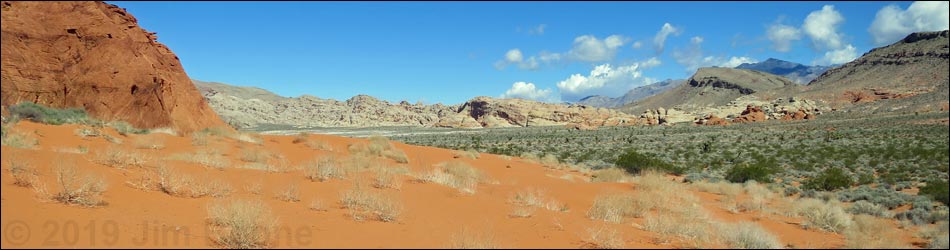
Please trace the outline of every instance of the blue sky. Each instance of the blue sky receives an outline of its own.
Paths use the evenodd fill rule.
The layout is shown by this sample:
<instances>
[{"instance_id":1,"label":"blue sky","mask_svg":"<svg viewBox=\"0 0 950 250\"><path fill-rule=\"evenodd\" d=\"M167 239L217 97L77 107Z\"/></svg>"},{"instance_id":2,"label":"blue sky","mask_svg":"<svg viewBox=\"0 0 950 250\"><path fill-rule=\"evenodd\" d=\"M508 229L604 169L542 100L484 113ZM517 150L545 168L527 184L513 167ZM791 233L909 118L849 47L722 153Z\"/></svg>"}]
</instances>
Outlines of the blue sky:
<instances>
[{"instance_id":1,"label":"blue sky","mask_svg":"<svg viewBox=\"0 0 950 250\"><path fill-rule=\"evenodd\" d=\"M294 97L305 94L342 100L361 93L392 101L457 104L476 96L515 97L551 102L573 101L593 93L616 97L635 87L661 80L687 78L700 66L733 66L739 63L762 61L771 57L810 65L848 62L873 48L891 43L914 31L948 29L948 2L915 3L909 2L110 2L128 10L145 30L157 32L159 41L169 46L179 57L187 73L194 79L265 88L280 95Z\"/></svg>"}]
</instances>

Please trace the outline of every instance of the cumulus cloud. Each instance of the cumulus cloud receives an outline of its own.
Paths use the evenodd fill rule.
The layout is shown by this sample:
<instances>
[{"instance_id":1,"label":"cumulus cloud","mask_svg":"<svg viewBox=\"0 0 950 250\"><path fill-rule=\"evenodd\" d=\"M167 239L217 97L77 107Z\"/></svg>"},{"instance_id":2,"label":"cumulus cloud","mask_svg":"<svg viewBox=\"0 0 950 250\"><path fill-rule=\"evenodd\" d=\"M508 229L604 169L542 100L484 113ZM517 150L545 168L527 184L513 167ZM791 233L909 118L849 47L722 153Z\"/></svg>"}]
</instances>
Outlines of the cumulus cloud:
<instances>
[{"instance_id":1,"label":"cumulus cloud","mask_svg":"<svg viewBox=\"0 0 950 250\"><path fill-rule=\"evenodd\" d=\"M586 35L575 38L571 50L567 54L571 59L580 61L595 62L605 61L613 59L619 49L628 39L620 35L612 35L602 40L590 35Z\"/></svg>"},{"instance_id":2,"label":"cumulus cloud","mask_svg":"<svg viewBox=\"0 0 950 250\"><path fill-rule=\"evenodd\" d=\"M640 49L642 46L642 42L638 41L636 42L634 42L631 47L634 49Z\"/></svg>"},{"instance_id":3,"label":"cumulus cloud","mask_svg":"<svg viewBox=\"0 0 950 250\"><path fill-rule=\"evenodd\" d=\"M517 98L533 100L545 102L558 102L556 96L552 96L553 90L549 89L540 89L536 87L533 83L523 82L515 82L512 87L500 96L502 98Z\"/></svg>"},{"instance_id":4,"label":"cumulus cloud","mask_svg":"<svg viewBox=\"0 0 950 250\"><path fill-rule=\"evenodd\" d=\"M918 1L913 3L905 11L896 5L890 5L884 7L878 11L874 20L868 30L871 34L876 45L883 45L893 43L911 33L922 31L937 31L950 29L950 2L944 1L922 2Z\"/></svg>"},{"instance_id":5,"label":"cumulus cloud","mask_svg":"<svg viewBox=\"0 0 950 250\"><path fill-rule=\"evenodd\" d=\"M806 17L802 28L805 34L810 37L815 47L821 49L837 50L846 47L843 41L843 35L837 31L838 27L845 20L841 14L831 5L824 5L821 10L813 11Z\"/></svg>"},{"instance_id":6,"label":"cumulus cloud","mask_svg":"<svg viewBox=\"0 0 950 250\"><path fill-rule=\"evenodd\" d=\"M664 51L665 42L668 36L671 35L677 36L681 33L681 29L673 26L669 23L664 23L659 32L655 36L653 41L654 49L656 50L656 54L660 54Z\"/></svg>"},{"instance_id":7,"label":"cumulus cloud","mask_svg":"<svg viewBox=\"0 0 950 250\"><path fill-rule=\"evenodd\" d=\"M767 39L771 41L773 49L779 52L787 52L791 50L791 45L792 41L801 40L801 30L795 27L787 25L781 24L780 21L769 26L766 33Z\"/></svg>"},{"instance_id":8,"label":"cumulus cloud","mask_svg":"<svg viewBox=\"0 0 950 250\"><path fill-rule=\"evenodd\" d=\"M654 67L661 64L660 60L654 57L642 62L634 63L629 65L614 67L609 64L604 64L596 66L592 69L588 75L574 74L556 84L562 99L575 101L587 96L594 95L603 95L616 97L620 93L624 93L630 89L652 83L656 81L655 79L643 76L642 70L647 68Z\"/></svg>"},{"instance_id":9,"label":"cumulus cloud","mask_svg":"<svg viewBox=\"0 0 950 250\"><path fill-rule=\"evenodd\" d=\"M704 39L698 36L691 39L691 44L686 48L675 48L672 54L673 57L676 62L686 67L687 72L692 72L701 67L709 67L713 66L720 67L726 67L733 68L743 63L754 63L758 61L748 57L740 57L706 56L701 46Z\"/></svg>"},{"instance_id":10,"label":"cumulus cloud","mask_svg":"<svg viewBox=\"0 0 950 250\"><path fill-rule=\"evenodd\" d=\"M824 53L823 57L813 62L813 64L818 65L823 65L840 64L849 62L857 58L858 56L856 48L849 44L843 48L835 50L830 50Z\"/></svg>"},{"instance_id":11,"label":"cumulus cloud","mask_svg":"<svg viewBox=\"0 0 950 250\"><path fill-rule=\"evenodd\" d=\"M505 55L503 59L495 63L494 66L496 69L501 70L512 64L516 64L519 68L527 70L534 70L539 69L540 65L537 58L533 56L525 60L522 52L518 49L511 49L505 53Z\"/></svg>"}]
</instances>

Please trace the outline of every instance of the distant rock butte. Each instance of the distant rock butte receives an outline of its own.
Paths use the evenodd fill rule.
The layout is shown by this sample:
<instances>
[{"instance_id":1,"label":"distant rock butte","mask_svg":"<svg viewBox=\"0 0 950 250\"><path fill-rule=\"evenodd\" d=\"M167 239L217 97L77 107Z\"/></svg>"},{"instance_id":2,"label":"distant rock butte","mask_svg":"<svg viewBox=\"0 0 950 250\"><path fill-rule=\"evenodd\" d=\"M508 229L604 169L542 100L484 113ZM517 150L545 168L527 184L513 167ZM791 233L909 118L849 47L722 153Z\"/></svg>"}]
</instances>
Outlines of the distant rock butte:
<instances>
[{"instance_id":1,"label":"distant rock butte","mask_svg":"<svg viewBox=\"0 0 950 250\"><path fill-rule=\"evenodd\" d=\"M122 120L140 128L170 127L183 133L210 127L226 126L214 111L210 109L184 71L177 56L164 45L156 41L156 34L139 27L135 18L123 9L111 4L79 1L59 2L3 1L2 6L2 77L2 105L11 105L23 102L33 102L57 108L83 108L94 117L105 120Z\"/></svg>"}]
</instances>

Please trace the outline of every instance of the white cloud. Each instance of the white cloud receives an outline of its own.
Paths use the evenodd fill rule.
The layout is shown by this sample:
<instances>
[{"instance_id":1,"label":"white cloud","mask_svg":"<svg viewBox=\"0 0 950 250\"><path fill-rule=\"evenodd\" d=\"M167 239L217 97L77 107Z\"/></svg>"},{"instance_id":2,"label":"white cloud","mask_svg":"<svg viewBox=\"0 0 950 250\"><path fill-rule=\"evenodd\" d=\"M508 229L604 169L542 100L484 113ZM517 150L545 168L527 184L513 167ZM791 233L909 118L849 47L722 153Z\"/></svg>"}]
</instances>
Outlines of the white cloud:
<instances>
[{"instance_id":1,"label":"white cloud","mask_svg":"<svg viewBox=\"0 0 950 250\"><path fill-rule=\"evenodd\" d=\"M889 44L901 39L913 32L926 31L937 31L950 29L950 2L944 1L929 1L923 2L919 1L911 4L906 11L895 5L886 6L878 11L874 20L868 30L871 34L875 44L880 45Z\"/></svg>"},{"instance_id":2,"label":"white cloud","mask_svg":"<svg viewBox=\"0 0 950 250\"><path fill-rule=\"evenodd\" d=\"M840 64L850 62L858 57L857 53L856 48L849 44L845 47L840 49L832 50L825 52L823 57L813 62L813 64L818 65L823 65Z\"/></svg>"},{"instance_id":3,"label":"white cloud","mask_svg":"<svg viewBox=\"0 0 950 250\"><path fill-rule=\"evenodd\" d=\"M594 67L587 76L579 74L574 74L556 84L562 99L571 100L577 100L584 97L592 95L602 95L615 97L633 88L655 82L656 80L642 75L642 70L646 68L654 67L662 63L655 57L642 62L635 63L630 65L613 67L609 64L604 64Z\"/></svg>"},{"instance_id":4,"label":"white cloud","mask_svg":"<svg viewBox=\"0 0 950 250\"><path fill-rule=\"evenodd\" d=\"M701 44L704 40L703 38L699 36L694 36L696 37L692 37L690 41L694 44Z\"/></svg>"},{"instance_id":5,"label":"white cloud","mask_svg":"<svg viewBox=\"0 0 950 250\"><path fill-rule=\"evenodd\" d=\"M767 30L767 37L772 43L772 48L779 52L787 52L791 50L791 45L792 41L801 40L801 30L797 28L792 26L786 25L777 22L769 26Z\"/></svg>"},{"instance_id":6,"label":"white cloud","mask_svg":"<svg viewBox=\"0 0 950 250\"><path fill-rule=\"evenodd\" d=\"M705 56L701 45L704 40L700 37L694 37L691 41L691 45L684 49L676 48L672 53L674 60L685 67L688 72L692 72L701 67L710 67L712 66L733 68L743 63L754 63L758 61L748 57L728 57L728 58L721 56Z\"/></svg>"},{"instance_id":7,"label":"white cloud","mask_svg":"<svg viewBox=\"0 0 950 250\"><path fill-rule=\"evenodd\" d=\"M533 56L525 60L522 52L518 49L511 49L505 53L505 55L503 59L495 63L494 66L496 69L501 70L512 64L517 64L519 68L526 70L537 70L540 66L536 57Z\"/></svg>"},{"instance_id":8,"label":"white cloud","mask_svg":"<svg viewBox=\"0 0 950 250\"><path fill-rule=\"evenodd\" d=\"M595 62L611 60L616 54L618 50L628 39L619 35L612 35L603 40L601 40L591 35L586 35L575 38L572 48L567 54L570 59L581 61Z\"/></svg>"},{"instance_id":9,"label":"white cloud","mask_svg":"<svg viewBox=\"0 0 950 250\"><path fill-rule=\"evenodd\" d=\"M553 63L558 61L561 60L561 54L557 53L552 53L545 51L541 51L538 56L538 57L542 62L547 63Z\"/></svg>"},{"instance_id":10,"label":"white cloud","mask_svg":"<svg viewBox=\"0 0 950 250\"><path fill-rule=\"evenodd\" d=\"M522 52L518 49L512 49L505 53L505 60L510 63L520 62L523 60L523 56Z\"/></svg>"},{"instance_id":11,"label":"white cloud","mask_svg":"<svg viewBox=\"0 0 950 250\"><path fill-rule=\"evenodd\" d=\"M661 54L664 50L665 42L667 38L670 34L677 36L681 33L681 29L675 27L668 23L664 23L659 32L655 35L654 40L654 48L657 54Z\"/></svg>"},{"instance_id":12,"label":"white cloud","mask_svg":"<svg viewBox=\"0 0 950 250\"><path fill-rule=\"evenodd\" d=\"M631 47L634 49L640 49L642 46L642 42L638 41L636 42L634 42Z\"/></svg>"},{"instance_id":13,"label":"white cloud","mask_svg":"<svg viewBox=\"0 0 950 250\"><path fill-rule=\"evenodd\" d=\"M811 12L805 19L802 28L805 34L810 37L815 47L819 49L837 50L845 47L842 35L837 30L838 26L844 22L844 17L831 5L824 5L821 10Z\"/></svg>"},{"instance_id":14,"label":"white cloud","mask_svg":"<svg viewBox=\"0 0 950 250\"><path fill-rule=\"evenodd\" d=\"M545 30L546 26L545 24L541 24L533 28L529 29L528 34L535 35L543 35Z\"/></svg>"},{"instance_id":15,"label":"white cloud","mask_svg":"<svg viewBox=\"0 0 950 250\"><path fill-rule=\"evenodd\" d=\"M553 90L549 89L538 89L533 83L519 82L515 82L510 89L509 89L499 97L504 98L517 98L533 100L547 102L557 102L557 97L552 95Z\"/></svg>"},{"instance_id":16,"label":"white cloud","mask_svg":"<svg viewBox=\"0 0 950 250\"><path fill-rule=\"evenodd\" d=\"M757 60L747 57L732 57L727 60L722 61L717 64L716 66L723 67L734 68L744 63L754 63L758 62Z\"/></svg>"}]
</instances>

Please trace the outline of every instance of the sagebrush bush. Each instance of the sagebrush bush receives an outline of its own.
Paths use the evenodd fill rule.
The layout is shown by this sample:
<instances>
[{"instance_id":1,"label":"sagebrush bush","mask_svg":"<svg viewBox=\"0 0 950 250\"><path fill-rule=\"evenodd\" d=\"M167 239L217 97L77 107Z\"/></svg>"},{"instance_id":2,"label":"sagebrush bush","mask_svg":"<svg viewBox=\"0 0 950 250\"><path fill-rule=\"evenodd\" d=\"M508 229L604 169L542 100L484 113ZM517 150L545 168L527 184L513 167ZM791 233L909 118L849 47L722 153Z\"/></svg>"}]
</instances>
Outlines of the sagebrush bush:
<instances>
[{"instance_id":1,"label":"sagebrush bush","mask_svg":"<svg viewBox=\"0 0 950 250\"><path fill-rule=\"evenodd\" d=\"M673 174L681 174L686 170L663 161L653 156L641 153L631 149L626 151L626 153L622 154L615 162L615 164L629 173L637 175L641 173L642 171L650 169Z\"/></svg>"},{"instance_id":2,"label":"sagebrush bush","mask_svg":"<svg viewBox=\"0 0 950 250\"><path fill-rule=\"evenodd\" d=\"M816 177L806 181L803 186L808 189L823 191L832 191L845 188L849 188L855 182L852 178L843 168L832 167L822 172Z\"/></svg>"},{"instance_id":3,"label":"sagebrush bush","mask_svg":"<svg viewBox=\"0 0 950 250\"><path fill-rule=\"evenodd\" d=\"M895 240L901 238L901 235L885 220L862 214L854 216L854 224L844 232L846 239L846 247L853 249L905 249L910 247L902 244L900 240Z\"/></svg>"},{"instance_id":4,"label":"sagebrush bush","mask_svg":"<svg viewBox=\"0 0 950 250\"><path fill-rule=\"evenodd\" d=\"M925 186L920 188L919 194L928 196L935 200L940 202L946 205L950 205L950 186L948 186L948 181L944 180L933 179L928 181Z\"/></svg>"},{"instance_id":5,"label":"sagebrush bush","mask_svg":"<svg viewBox=\"0 0 950 250\"><path fill-rule=\"evenodd\" d=\"M10 106L8 110L12 116L22 119L28 119L37 122L46 124L59 125L70 123L88 124L93 121L91 120L83 109L75 108L62 109L50 108L42 105L29 102L25 102L12 106Z\"/></svg>"},{"instance_id":6,"label":"sagebrush bush","mask_svg":"<svg viewBox=\"0 0 950 250\"><path fill-rule=\"evenodd\" d=\"M848 212L857 215L863 214L883 218L890 218L894 215L886 208L880 205L869 202L864 200L861 200L854 203L848 208Z\"/></svg>"},{"instance_id":7,"label":"sagebrush bush","mask_svg":"<svg viewBox=\"0 0 950 250\"><path fill-rule=\"evenodd\" d=\"M772 181L771 176L777 172L777 169L773 166L766 165L765 163L757 163L755 164L745 164L737 165L727 171L725 178L727 180L734 183L744 183L750 180L752 180L763 183L771 183Z\"/></svg>"},{"instance_id":8,"label":"sagebrush bush","mask_svg":"<svg viewBox=\"0 0 950 250\"><path fill-rule=\"evenodd\" d=\"M797 214L805 218L805 223L801 226L808 228L817 228L825 231L838 233L842 232L851 226L852 222L851 216L842 209L839 205L809 198L802 199L795 203Z\"/></svg>"},{"instance_id":9,"label":"sagebrush bush","mask_svg":"<svg viewBox=\"0 0 950 250\"><path fill-rule=\"evenodd\" d=\"M630 176L625 170L618 168L608 168L606 169L598 170L594 172L590 182L619 182L627 180Z\"/></svg>"},{"instance_id":10,"label":"sagebrush bush","mask_svg":"<svg viewBox=\"0 0 950 250\"><path fill-rule=\"evenodd\" d=\"M588 219L601 220L614 223L621 223L625 217L642 217L656 205L649 197L642 196L636 196L632 194L605 194L596 196L593 203L587 214Z\"/></svg>"}]
</instances>

